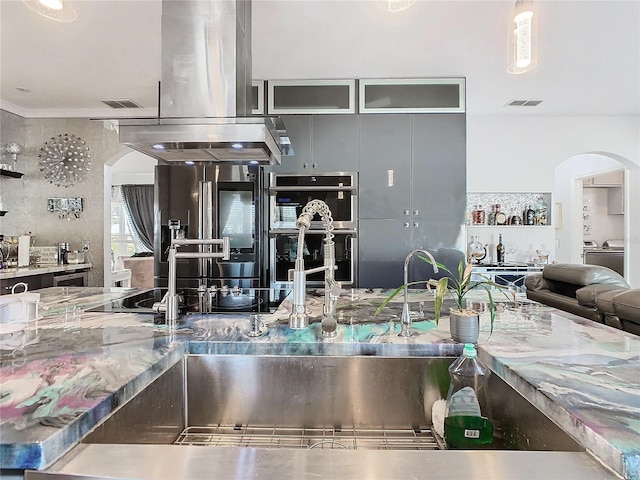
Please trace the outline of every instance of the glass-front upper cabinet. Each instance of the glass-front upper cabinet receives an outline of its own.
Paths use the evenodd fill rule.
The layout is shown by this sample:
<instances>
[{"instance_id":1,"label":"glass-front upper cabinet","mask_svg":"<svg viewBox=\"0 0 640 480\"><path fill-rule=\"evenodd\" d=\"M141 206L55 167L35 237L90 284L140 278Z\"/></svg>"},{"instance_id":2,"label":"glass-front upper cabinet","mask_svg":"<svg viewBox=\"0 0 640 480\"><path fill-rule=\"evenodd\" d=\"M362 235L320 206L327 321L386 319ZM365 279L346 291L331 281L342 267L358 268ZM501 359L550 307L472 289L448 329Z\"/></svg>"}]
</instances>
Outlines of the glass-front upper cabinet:
<instances>
[{"instance_id":1,"label":"glass-front upper cabinet","mask_svg":"<svg viewBox=\"0 0 640 480\"><path fill-rule=\"evenodd\" d=\"M359 79L359 113L465 113L465 78L430 78L428 79Z\"/></svg>"},{"instance_id":2,"label":"glass-front upper cabinet","mask_svg":"<svg viewBox=\"0 0 640 480\"><path fill-rule=\"evenodd\" d=\"M268 90L267 99L268 105L267 110L269 114L350 114L355 113L355 80L268 80L267 85Z\"/></svg>"},{"instance_id":3,"label":"glass-front upper cabinet","mask_svg":"<svg viewBox=\"0 0 640 480\"><path fill-rule=\"evenodd\" d=\"M252 83L252 89L251 87L252 96L251 100L252 114L257 115L264 115L264 88L265 80L253 80Z\"/></svg>"}]
</instances>

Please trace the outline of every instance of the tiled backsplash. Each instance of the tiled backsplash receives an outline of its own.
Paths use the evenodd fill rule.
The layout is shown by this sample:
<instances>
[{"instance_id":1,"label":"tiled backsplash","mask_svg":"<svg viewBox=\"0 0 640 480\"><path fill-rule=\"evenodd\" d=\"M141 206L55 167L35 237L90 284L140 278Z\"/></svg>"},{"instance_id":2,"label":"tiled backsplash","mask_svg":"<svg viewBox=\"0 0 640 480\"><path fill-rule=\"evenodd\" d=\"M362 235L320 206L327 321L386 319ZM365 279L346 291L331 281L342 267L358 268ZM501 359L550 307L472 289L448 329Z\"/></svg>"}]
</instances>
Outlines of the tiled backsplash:
<instances>
[{"instance_id":1,"label":"tiled backsplash","mask_svg":"<svg viewBox=\"0 0 640 480\"><path fill-rule=\"evenodd\" d=\"M477 206L481 206L485 213L485 224L489 225L488 220L493 206L497 204L500 205L500 211L506 215L507 219L515 215L521 217L523 216L523 211L530 205L535 211L542 198L547 206L547 225L552 225L552 214L551 193L534 193L530 192L514 193L496 193L485 192L481 193L467 193L467 225L474 224L471 213Z\"/></svg>"}]
</instances>

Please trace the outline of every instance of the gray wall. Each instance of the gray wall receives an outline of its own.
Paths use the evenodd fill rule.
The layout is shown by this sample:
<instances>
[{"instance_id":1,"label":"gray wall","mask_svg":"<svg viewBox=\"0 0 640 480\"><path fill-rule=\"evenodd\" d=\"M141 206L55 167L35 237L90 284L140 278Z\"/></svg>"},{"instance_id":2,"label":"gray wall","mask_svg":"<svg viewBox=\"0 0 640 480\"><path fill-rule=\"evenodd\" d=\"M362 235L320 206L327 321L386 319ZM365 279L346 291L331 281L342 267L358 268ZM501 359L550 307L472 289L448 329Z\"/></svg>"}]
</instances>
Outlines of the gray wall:
<instances>
[{"instance_id":1,"label":"gray wall","mask_svg":"<svg viewBox=\"0 0 640 480\"><path fill-rule=\"evenodd\" d=\"M40 119L29 118L25 119L1 110L0 136L2 145L13 140L25 146L25 152L18 157L18 170L25 175L19 179L1 177L0 190L8 214L0 218L0 233L7 235L20 235L31 231L35 238L36 245L45 246L54 245L66 240L74 251L81 248L83 239L90 239L90 261L93 265L89 278L89 286L103 286L104 266L103 256L104 244L104 162L121 149L116 134L104 128L102 122L74 118ZM69 188L59 187L49 183L40 172L38 155L44 143L52 137L67 133L72 134L86 141L92 155L92 167L85 180ZM85 211L79 219L62 220L54 213L47 212L47 200L51 197L83 197Z\"/></svg>"}]
</instances>

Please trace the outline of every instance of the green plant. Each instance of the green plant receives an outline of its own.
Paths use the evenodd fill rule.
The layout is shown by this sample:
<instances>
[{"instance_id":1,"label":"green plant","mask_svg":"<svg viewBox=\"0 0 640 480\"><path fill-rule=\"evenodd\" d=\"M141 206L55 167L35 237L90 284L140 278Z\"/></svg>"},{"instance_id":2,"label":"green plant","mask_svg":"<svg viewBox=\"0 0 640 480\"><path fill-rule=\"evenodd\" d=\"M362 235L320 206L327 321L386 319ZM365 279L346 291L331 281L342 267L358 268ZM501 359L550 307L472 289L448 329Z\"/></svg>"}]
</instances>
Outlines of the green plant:
<instances>
[{"instance_id":1,"label":"green plant","mask_svg":"<svg viewBox=\"0 0 640 480\"><path fill-rule=\"evenodd\" d=\"M436 326L439 321L445 297L449 295L455 302L456 308L460 313L474 315L480 313L474 310L466 309L464 305L465 295L475 288L482 288L487 292L491 323L491 333L493 333L496 308L493 296L492 290L497 288L508 300L512 298L515 302L515 293L506 286L498 284L483 274L472 274L473 264L469 263L465 267L465 261L460 261L458 268L457 275L452 272L443 264L436 262L437 268L450 274L437 280L433 279L411 282L402 285L393 291L376 310L375 315L379 314L382 310L397 294L403 291L405 287L416 285L425 284L428 289L434 288L434 305ZM432 265L432 261L427 257L418 256L422 260Z\"/></svg>"}]
</instances>

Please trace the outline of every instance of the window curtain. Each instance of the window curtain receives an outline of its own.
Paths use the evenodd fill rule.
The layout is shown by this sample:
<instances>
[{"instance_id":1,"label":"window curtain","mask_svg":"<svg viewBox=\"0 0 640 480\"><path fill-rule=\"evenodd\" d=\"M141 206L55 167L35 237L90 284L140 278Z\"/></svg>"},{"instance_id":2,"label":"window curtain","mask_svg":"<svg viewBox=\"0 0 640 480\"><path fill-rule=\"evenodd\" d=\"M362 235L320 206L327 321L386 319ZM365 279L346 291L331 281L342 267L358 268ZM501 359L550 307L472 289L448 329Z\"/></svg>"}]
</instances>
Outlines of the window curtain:
<instances>
[{"instance_id":1,"label":"window curtain","mask_svg":"<svg viewBox=\"0 0 640 480\"><path fill-rule=\"evenodd\" d=\"M154 235L154 185L121 185L122 193L129 215L132 228L135 232L143 246L150 251L153 251Z\"/></svg>"}]
</instances>

